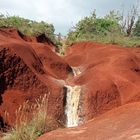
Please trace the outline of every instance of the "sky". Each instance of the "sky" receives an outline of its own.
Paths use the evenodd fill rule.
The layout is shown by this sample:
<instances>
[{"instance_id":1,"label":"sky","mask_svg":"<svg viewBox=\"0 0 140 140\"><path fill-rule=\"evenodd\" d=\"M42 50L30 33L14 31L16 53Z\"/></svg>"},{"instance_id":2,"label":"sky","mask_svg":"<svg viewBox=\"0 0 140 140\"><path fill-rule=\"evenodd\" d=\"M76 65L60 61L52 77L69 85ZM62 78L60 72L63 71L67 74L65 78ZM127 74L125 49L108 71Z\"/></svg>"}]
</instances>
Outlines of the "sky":
<instances>
[{"instance_id":1,"label":"sky","mask_svg":"<svg viewBox=\"0 0 140 140\"><path fill-rule=\"evenodd\" d=\"M96 9L96 12L98 16L102 16L106 15L109 11L115 9L115 10L119 10L123 8L124 6L124 10L128 10L137 0L0 0L0 13L4 14L20 16L26 18L38 21L45 21L54 25L56 31L54 32L58 33L62 33L64 36L68 32L70 28L76 24L79 20L86 16L90 15L90 13Z\"/></svg>"}]
</instances>

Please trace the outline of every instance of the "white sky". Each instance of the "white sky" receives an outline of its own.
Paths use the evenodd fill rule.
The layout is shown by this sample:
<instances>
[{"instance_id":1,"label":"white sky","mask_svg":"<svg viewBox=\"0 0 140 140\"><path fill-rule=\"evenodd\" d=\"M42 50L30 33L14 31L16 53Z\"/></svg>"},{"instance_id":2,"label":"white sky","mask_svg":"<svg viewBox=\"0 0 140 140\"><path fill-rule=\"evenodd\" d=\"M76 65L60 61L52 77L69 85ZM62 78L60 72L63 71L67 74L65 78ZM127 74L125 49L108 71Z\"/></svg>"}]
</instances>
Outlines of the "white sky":
<instances>
[{"instance_id":1,"label":"white sky","mask_svg":"<svg viewBox=\"0 0 140 140\"><path fill-rule=\"evenodd\" d=\"M56 30L56 33L60 32L65 35L72 25L73 25L78 22L78 20L85 16L89 15L95 8L98 16L102 16L107 14L109 11L114 9L118 10L122 8L122 5L124 5L126 10L130 8L136 0L0 0L0 12L4 14L8 13L10 15L16 15L34 20L40 21L43 20L54 25Z\"/></svg>"}]
</instances>

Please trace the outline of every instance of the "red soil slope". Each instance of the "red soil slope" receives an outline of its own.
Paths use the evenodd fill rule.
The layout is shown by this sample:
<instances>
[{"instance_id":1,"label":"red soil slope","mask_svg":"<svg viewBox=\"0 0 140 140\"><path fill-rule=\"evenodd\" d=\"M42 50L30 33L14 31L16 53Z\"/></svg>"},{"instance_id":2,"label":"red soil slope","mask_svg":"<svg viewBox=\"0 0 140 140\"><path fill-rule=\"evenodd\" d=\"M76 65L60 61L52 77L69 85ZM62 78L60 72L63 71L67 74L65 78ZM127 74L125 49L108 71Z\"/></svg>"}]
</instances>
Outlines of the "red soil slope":
<instances>
[{"instance_id":1,"label":"red soil slope","mask_svg":"<svg viewBox=\"0 0 140 140\"><path fill-rule=\"evenodd\" d=\"M138 103L131 103L127 105L124 105L108 112L92 120L81 126L73 128L61 129L47 133L39 138L38 140L139 140L140 138L140 123L139 119L140 113L140 102L136 102Z\"/></svg>"},{"instance_id":2,"label":"red soil slope","mask_svg":"<svg viewBox=\"0 0 140 140\"><path fill-rule=\"evenodd\" d=\"M74 84L81 85L83 90L81 95L80 102L80 108L82 109L79 113L80 117L84 120L88 120L118 106L131 102L140 101L140 48L123 48L118 46L112 45L106 45L90 42L80 42L82 43L77 43L73 45L67 50L67 54L65 59L69 65L78 69L82 72L79 76L76 76L74 80L68 82L70 83L74 82Z\"/></svg>"},{"instance_id":3,"label":"red soil slope","mask_svg":"<svg viewBox=\"0 0 140 140\"><path fill-rule=\"evenodd\" d=\"M58 56L52 51L55 46L46 40L45 41L44 35L42 41L40 36L38 40L37 38L31 38L26 36L26 38L19 32L14 29L0 29L0 111L1 121L5 120L5 110L11 115L6 123L11 124L15 118L15 110L24 102L28 100L32 103L37 98L45 94L49 95L49 103L48 108L49 114L59 119L63 119L64 113L64 97L63 84L57 81L62 80L67 78L69 72L71 72L71 68L66 64L64 60Z\"/></svg>"},{"instance_id":4,"label":"red soil slope","mask_svg":"<svg viewBox=\"0 0 140 140\"><path fill-rule=\"evenodd\" d=\"M82 91L80 99L79 112L80 120L84 122L90 119L93 119L86 123L81 126L73 128L60 129L47 133L39 138L38 140L101 140L125 140L140 139L140 123L139 119L140 113L140 48L123 48L118 46L112 45L106 45L90 42L81 42L73 45L67 50L67 54L65 58L68 64L74 68L78 69L82 72L73 79L69 79L68 83L72 85L82 85Z\"/></svg>"},{"instance_id":5,"label":"red soil slope","mask_svg":"<svg viewBox=\"0 0 140 140\"><path fill-rule=\"evenodd\" d=\"M57 119L64 120L64 111L65 101L64 88L65 80L67 84L76 85L80 85L82 88L82 92L80 97L79 112L80 120L84 122L90 119L97 118L81 127L56 131L46 134L44 138L59 140L60 138L65 139L71 139L73 138L89 140L97 137L97 140L118 137L118 139L124 138L129 131L133 138L139 137L139 135L135 134L132 128L137 132L139 125L138 117L140 112L139 108L140 104L136 103L130 104L131 102L140 102L140 48L124 48L113 45L106 45L90 42L84 42L73 44L67 51L67 55L63 58L60 57L54 52L55 48L54 44L47 38L43 35L36 37L30 37L22 35L21 33L14 29L0 29L0 122L5 121L9 124L13 124L15 117L15 110L24 102L28 100L32 104L35 99L46 94L48 98L48 108L49 114ZM72 72L71 67L81 70L81 74L74 77L69 76ZM5 111L9 112L10 116L9 120L5 120ZM130 129L127 129L130 124L134 124ZM111 112L105 113L110 110ZM118 107L118 109L113 109ZM102 135L100 137L101 131Z\"/></svg>"}]
</instances>

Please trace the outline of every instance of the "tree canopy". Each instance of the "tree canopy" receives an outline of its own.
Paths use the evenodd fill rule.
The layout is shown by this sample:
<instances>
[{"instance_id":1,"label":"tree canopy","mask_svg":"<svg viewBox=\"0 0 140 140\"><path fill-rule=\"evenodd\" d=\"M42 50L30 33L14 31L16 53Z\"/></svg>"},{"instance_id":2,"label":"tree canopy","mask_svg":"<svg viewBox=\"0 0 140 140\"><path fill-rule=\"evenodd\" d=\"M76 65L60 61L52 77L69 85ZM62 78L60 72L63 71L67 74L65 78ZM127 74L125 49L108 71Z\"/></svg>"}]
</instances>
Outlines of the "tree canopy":
<instances>
[{"instance_id":1,"label":"tree canopy","mask_svg":"<svg viewBox=\"0 0 140 140\"><path fill-rule=\"evenodd\" d=\"M94 38L94 36L106 36L110 33L113 33L114 31L115 30L121 34L121 27L119 23L120 17L114 12L116 11L111 11L109 14L102 18L101 17L97 17L95 11L91 14L92 15L86 17L78 22L74 28L70 31L68 35L68 39L73 40L73 41L77 39L84 38L89 38L87 39Z\"/></svg>"},{"instance_id":2,"label":"tree canopy","mask_svg":"<svg viewBox=\"0 0 140 140\"><path fill-rule=\"evenodd\" d=\"M134 33L134 36L136 36L140 37L140 17L139 17L135 25L134 31L133 35Z\"/></svg>"}]
</instances>

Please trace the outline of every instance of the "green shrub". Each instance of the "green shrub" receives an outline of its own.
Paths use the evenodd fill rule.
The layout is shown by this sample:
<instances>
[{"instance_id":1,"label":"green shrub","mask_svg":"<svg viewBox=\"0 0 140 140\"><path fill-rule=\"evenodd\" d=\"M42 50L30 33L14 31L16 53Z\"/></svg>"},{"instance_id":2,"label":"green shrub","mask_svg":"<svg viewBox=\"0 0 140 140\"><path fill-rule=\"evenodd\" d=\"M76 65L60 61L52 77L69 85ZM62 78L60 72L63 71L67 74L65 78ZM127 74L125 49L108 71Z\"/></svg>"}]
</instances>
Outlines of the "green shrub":
<instances>
[{"instance_id":1,"label":"green shrub","mask_svg":"<svg viewBox=\"0 0 140 140\"><path fill-rule=\"evenodd\" d=\"M91 40L91 39L95 40L100 37L101 39L106 37L107 36L113 37L111 35L116 36L116 34L120 34L121 36L121 27L118 22L119 18L116 16L114 12L110 12L110 14L103 18L97 18L95 12L93 12L90 16L86 17L78 22L75 27L73 31L72 29L68 34L68 38L67 39L71 41L84 40Z\"/></svg>"},{"instance_id":2,"label":"green shrub","mask_svg":"<svg viewBox=\"0 0 140 140\"><path fill-rule=\"evenodd\" d=\"M136 23L134 30L134 36L125 36L127 35L125 30L123 26L122 24L121 26L122 18L119 13L119 12L112 11L104 17L97 17L95 11L91 14L91 15L84 18L77 23L75 27L70 30L67 36L67 40L68 44L70 44L74 42L85 41L94 41L98 42L107 43L116 44L129 47L140 45L139 36L140 38L140 17Z\"/></svg>"},{"instance_id":3,"label":"green shrub","mask_svg":"<svg viewBox=\"0 0 140 140\"><path fill-rule=\"evenodd\" d=\"M53 25L51 24L49 24L43 21L39 22L27 19L17 16L5 16L1 14L0 17L0 27L12 27L17 29L21 32L26 35L32 36L36 36L40 34L44 34L43 33L47 36L53 41L55 41L55 37L54 32L55 30Z\"/></svg>"}]
</instances>

